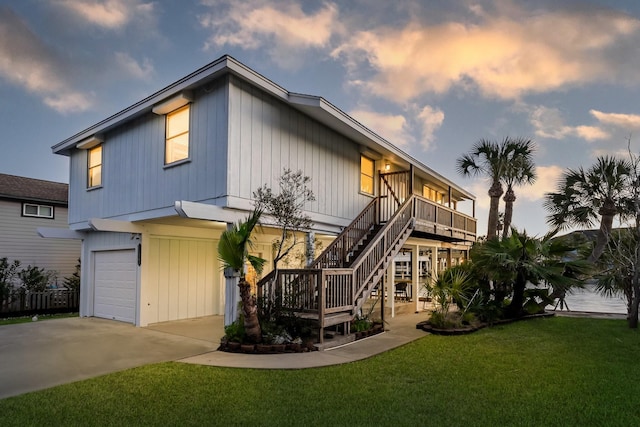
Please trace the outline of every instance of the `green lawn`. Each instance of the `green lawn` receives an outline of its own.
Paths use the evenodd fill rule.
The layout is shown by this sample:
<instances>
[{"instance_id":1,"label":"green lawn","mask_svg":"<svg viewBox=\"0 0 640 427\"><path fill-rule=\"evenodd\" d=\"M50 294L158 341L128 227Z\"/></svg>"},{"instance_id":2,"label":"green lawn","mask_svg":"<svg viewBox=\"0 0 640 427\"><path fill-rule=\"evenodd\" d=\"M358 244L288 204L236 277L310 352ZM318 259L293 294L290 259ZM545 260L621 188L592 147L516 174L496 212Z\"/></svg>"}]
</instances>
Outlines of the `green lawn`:
<instances>
[{"instance_id":1,"label":"green lawn","mask_svg":"<svg viewBox=\"0 0 640 427\"><path fill-rule=\"evenodd\" d=\"M33 316L22 316L18 317L0 318L0 326L7 325L32 322L33 320ZM73 313L47 314L42 314L38 315L38 321L42 321L52 319L64 318L69 317L78 317L78 312Z\"/></svg>"},{"instance_id":2,"label":"green lawn","mask_svg":"<svg viewBox=\"0 0 640 427\"><path fill-rule=\"evenodd\" d=\"M640 332L627 329L625 321L564 318L547 318L488 328L468 336L446 337L429 335L406 346L366 360L345 365L296 371L249 370L167 363L148 366L0 401L0 426L54 425L204 425L299 426L318 425L341 426L474 426L625 426L640 425L640 383L637 372L640 368Z\"/></svg>"}]
</instances>

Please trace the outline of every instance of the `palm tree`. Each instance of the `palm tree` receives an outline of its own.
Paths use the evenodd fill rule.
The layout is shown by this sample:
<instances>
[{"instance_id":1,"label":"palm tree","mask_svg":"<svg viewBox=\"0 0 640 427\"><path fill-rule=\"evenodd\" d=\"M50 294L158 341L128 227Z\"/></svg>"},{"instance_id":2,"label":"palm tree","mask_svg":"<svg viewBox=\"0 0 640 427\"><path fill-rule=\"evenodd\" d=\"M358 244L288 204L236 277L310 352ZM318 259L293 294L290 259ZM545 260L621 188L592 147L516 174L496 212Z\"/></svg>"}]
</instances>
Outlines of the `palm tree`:
<instances>
[{"instance_id":1,"label":"palm tree","mask_svg":"<svg viewBox=\"0 0 640 427\"><path fill-rule=\"evenodd\" d=\"M247 340L254 343L261 342L262 334L258 317L256 296L251 294L250 286L245 277L245 269L247 262L254 268L257 273L261 273L266 260L249 254L249 250L252 246L251 234L258 223L262 212L256 208L245 221L240 221L222 233L218 246L218 255L225 269L231 269L239 278L239 285L244 325Z\"/></svg>"},{"instance_id":2,"label":"palm tree","mask_svg":"<svg viewBox=\"0 0 640 427\"><path fill-rule=\"evenodd\" d=\"M630 184L631 165L628 161L606 156L596 158L596 163L586 171L581 167L576 170L569 169L562 177L556 192L547 193L544 205L547 210L551 212L547 218L547 222L558 230L574 227L591 227L600 218L600 225L595 246L587 259L591 262L595 262L601 256L607 245L612 228L614 217L618 215L626 216L630 212L629 199L627 195Z\"/></svg>"},{"instance_id":3,"label":"palm tree","mask_svg":"<svg viewBox=\"0 0 640 427\"><path fill-rule=\"evenodd\" d=\"M488 220L487 239L493 239L497 236L499 208L499 200L503 193L502 182L506 175L509 168L508 162L510 157L510 154L514 147L511 143L511 139L507 137L500 143L493 141L482 139L475 144L470 152L457 159L457 170L463 176L475 176L484 175L489 177L491 181L491 185L489 189L488 194L491 200Z\"/></svg>"},{"instance_id":4,"label":"palm tree","mask_svg":"<svg viewBox=\"0 0 640 427\"><path fill-rule=\"evenodd\" d=\"M532 140L521 138L510 139L506 137L505 144L508 139L509 149L509 159L503 181L507 188L503 199L505 203L503 230L503 238L508 236L511 226L513 211L513 205L516 199L514 187L525 184L533 184L536 178L535 166L532 158L535 147Z\"/></svg>"},{"instance_id":5,"label":"palm tree","mask_svg":"<svg viewBox=\"0 0 640 427\"><path fill-rule=\"evenodd\" d=\"M475 247L471 253L471 259L475 267L492 281L506 284L511 288L512 294L511 302L506 309L506 317L518 317L524 315L523 308L527 292L526 288L528 283L535 285L549 284L553 289L552 297L559 290L565 291L571 287L580 283L575 276L586 272L588 264L583 260L573 260L568 255L577 248L563 239L552 239L553 234L548 234L542 238L531 237L524 233L512 228L510 235L502 240L495 239L487 241Z\"/></svg>"}]
</instances>

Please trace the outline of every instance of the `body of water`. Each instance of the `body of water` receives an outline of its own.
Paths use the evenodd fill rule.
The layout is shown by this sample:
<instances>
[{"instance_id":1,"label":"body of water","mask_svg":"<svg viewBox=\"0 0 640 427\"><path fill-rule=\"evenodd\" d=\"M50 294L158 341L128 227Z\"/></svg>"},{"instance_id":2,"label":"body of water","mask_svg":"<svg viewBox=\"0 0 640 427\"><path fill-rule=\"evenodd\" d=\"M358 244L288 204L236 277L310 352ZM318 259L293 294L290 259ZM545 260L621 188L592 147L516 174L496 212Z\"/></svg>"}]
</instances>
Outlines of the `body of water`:
<instances>
[{"instance_id":1,"label":"body of water","mask_svg":"<svg viewBox=\"0 0 640 427\"><path fill-rule=\"evenodd\" d=\"M610 298L604 297L595 292L595 285L587 285L582 289L574 289L566 295L565 299L566 305L564 310L593 312L606 313L614 313L625 314L627 313L625 300L619 297L614 297ZM560 310L559 304L556 310Z\"/></svg>"}]
</instances>

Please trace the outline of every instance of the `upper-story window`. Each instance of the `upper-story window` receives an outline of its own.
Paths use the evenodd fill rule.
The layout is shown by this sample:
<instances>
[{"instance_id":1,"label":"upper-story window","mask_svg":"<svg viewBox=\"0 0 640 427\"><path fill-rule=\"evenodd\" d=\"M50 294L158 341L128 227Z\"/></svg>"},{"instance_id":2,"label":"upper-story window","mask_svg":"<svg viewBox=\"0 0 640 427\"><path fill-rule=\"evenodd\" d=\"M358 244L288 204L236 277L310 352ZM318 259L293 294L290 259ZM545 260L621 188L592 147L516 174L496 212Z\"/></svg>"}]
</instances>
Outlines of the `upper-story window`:
<instances>
[{"instance_id":1,"label":"upper-story window","mask_svg":"<svg viewBox=\"0 0 640 427\"><path fill-rule=\"evenodd\" d=\"M423 185L423 197L427 199L431 200L437 203L441 204L443 203L444 195L436 190L432 188L427 185Z\"/></svg>"},{"instance_id":2,"label":"upper-story window","mask_svg":"<svg viewBox=\"0 0 640 427\"><path fill-rule=\"evenodd\" d=\"M361 177L360 181L361 185L360 191L364 193L370 194L374 194L374 161L362 155L361 156Z\"/></svg>"},{"instance_id":3,"label":"upper-story window","mask_svg":"<svg viewBox=\"0 0 640 427\"><path fill-rule=\"evenodd\" d=\"M166 136L165 165L189 158L189 129L190 107L188 103L187 105L167 114L166 117Z\"/></svg>"},{"instance_id":4,"label":"upper-story window","mask_svg":"<svg viewBox=\"0 0 640 427\"><path fill-rule=\"evenodd\" d=\"M88 180L87 180L89 188L97 187L102 185L102 145L98 145L88 150Z\"/></svg>"},{"instance_id":5,"label":"upper-story window","mask_svg":"<svg viewBox=\"0 0 640 427\"><path fill-rule=\"evenodd\" d=\"M23 205L23 216L35 217L48 218L54 218L54 210L53 206L47 205L41 205L25 203Z\"/></svg>"}]
</instances>

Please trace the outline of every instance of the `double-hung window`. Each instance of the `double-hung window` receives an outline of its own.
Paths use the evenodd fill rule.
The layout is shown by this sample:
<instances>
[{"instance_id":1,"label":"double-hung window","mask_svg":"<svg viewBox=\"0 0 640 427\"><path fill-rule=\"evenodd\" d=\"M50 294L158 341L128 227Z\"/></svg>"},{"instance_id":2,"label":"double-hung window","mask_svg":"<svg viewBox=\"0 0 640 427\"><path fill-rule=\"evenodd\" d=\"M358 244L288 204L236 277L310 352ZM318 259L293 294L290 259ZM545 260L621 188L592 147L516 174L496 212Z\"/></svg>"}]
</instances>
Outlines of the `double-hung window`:
<instances>
[{"instance_id":1,"label":"double-hung window","mask_svg":"<svg viewBox=\"0 0 640 427\"><path fill-rule=\"evenodd\" d=\"M98 187L102 185L102 145L98 145L88 150L88 183L88 187L91 188Z\"/></svg>"},{"instance_id":2,"label":"double-hung window","mask_svg":"<svg viewBox=\"0 0 640 427\"><path fill-rule=\"evenodd\" d=\"M188 104L172 112L166 114L166 134L165 157L165 164L170 164L178 161L187 159L189 156L189 131L190 109L190 105Z\"/></svg>"}]
</instances>

